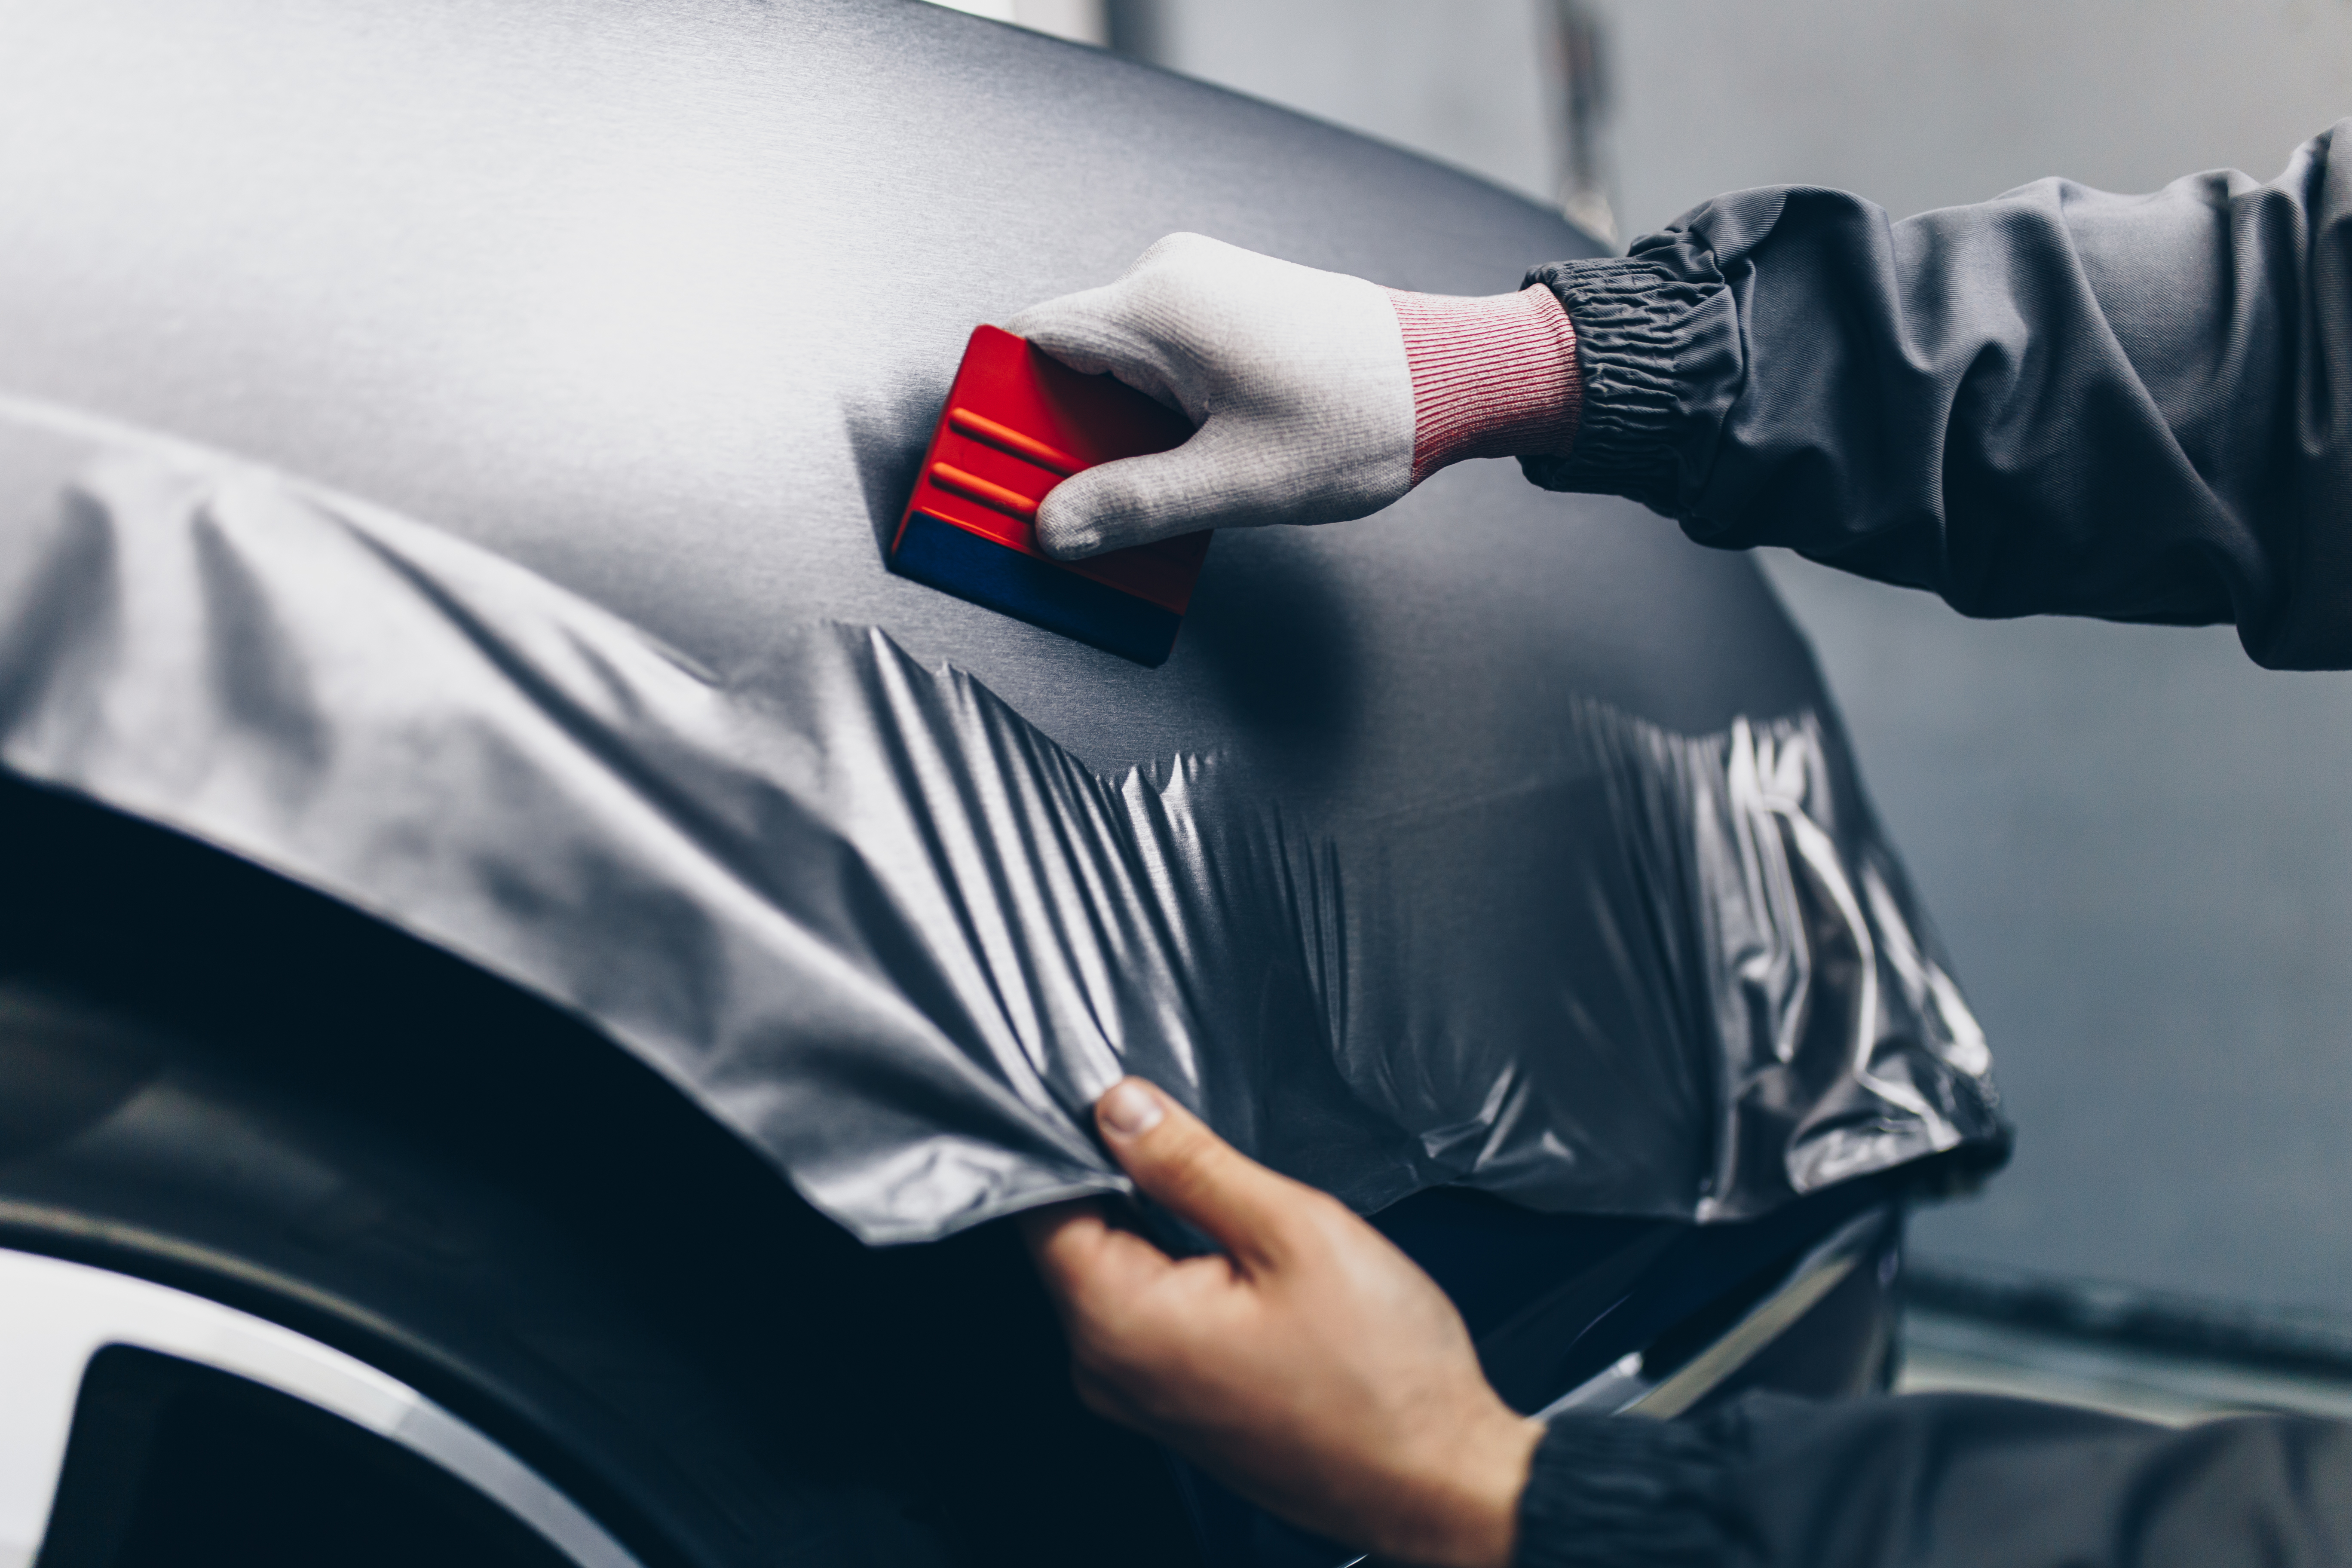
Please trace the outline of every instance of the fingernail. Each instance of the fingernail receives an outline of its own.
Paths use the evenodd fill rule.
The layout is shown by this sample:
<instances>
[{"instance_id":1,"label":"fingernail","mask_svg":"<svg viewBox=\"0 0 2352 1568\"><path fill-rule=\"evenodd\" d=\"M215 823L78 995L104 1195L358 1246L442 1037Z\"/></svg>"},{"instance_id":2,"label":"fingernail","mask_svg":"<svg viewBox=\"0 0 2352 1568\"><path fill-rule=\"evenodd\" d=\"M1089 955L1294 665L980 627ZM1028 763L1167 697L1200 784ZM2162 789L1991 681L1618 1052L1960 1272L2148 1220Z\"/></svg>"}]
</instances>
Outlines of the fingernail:
<instances>
[{"instance_id":1,"label":"fingernail","mask_svg":"<svg viewBox=\"0 0 2352 1568\"><path fill-rule=\"evenodd\" d=\"M1097 1116L1110 1134L1131 1139L1149 1131L1163 1119L1164 1110L1154 1093L1139 1082L1128 1079L1112 1087L1098 1101Z\"/></svg>"}]
</instances>

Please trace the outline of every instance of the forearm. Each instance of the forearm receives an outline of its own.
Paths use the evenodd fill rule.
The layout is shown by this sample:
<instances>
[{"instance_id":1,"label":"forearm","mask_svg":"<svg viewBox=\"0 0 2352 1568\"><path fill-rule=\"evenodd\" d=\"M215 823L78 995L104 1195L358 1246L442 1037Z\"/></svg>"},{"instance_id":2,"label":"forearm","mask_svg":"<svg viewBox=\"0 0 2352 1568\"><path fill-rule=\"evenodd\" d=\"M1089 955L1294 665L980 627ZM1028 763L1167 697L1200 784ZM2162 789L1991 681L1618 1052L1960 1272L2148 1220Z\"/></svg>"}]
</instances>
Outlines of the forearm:
<instances>
[{"instance_id":1,"label":"forearm","mask_svg":"<svg viewBox=\"0 0 2352 1568\"><path fill-rule=\"evenodd\" d=\"M2062 1406L1969 1396L1906 1396L1825 1404L1755 1396L1695 1424L1565 1417L1538 1447L1521 1507L1517 1563L1524 1568L1970 1568L1996 1563L2021 1568L2200 1568L2259 1552L2278 1568L2341 1563L2352 1555L2352 1426L2298 1417L2246 1418L2175 1430Z\"/></svg>"},{"instance_id":2,"label":"forearm","mask_svg":"<svg viewBox=\"0 0 2352 1568\"><path fill-rule=\"evenodd\" d=\"M2352 667L2352 436L2337 408L2352 385L2345 303L2352 299L2352 170L2336 167L2335 131L2304 148L2285 175L2265 186L2235 175L2200 175L2145 199L2111 196L2050 180L1988 203L1893 223L1869 204L1835 192L1782 188L1719 197L1621 258L1538 268L1576 324L1583 405L1571 453L1528 458L1529 475L1550 488L1626 493L1679 520L1696 540L1722 546L1783 543L1832 565L1935 591L1974 616L2059 612L2155 622L2234 622L2258 660L2279 666Z\"/></svg>"}]
</instances>

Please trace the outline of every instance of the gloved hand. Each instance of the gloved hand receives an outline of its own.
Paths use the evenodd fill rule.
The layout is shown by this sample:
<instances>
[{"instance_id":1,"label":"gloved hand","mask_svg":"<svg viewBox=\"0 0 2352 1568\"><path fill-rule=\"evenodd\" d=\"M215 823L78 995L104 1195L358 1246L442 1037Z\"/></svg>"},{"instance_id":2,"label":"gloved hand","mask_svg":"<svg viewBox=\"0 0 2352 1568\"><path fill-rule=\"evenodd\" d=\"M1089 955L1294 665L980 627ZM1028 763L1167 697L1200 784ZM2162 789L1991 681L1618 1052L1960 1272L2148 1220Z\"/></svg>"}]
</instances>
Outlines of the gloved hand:
<instances>
[{"instance_id":1,"label":"gloved hand","mask_svg":"<svg viewBox=\"0 0 2352 1568\"><path fill-rule=\"evenodd\" d=\"M1090 1409L1159 1438L1292 1522L1396 1560L1454 1568L1504 1568L1513 1555L1518 1503L1543 1426L1511 1411L1486 1384L1465 1324L1442 1289L1383 1236L1331 1197L1251 1162L1149 1083L1128 1078L1097 1102L1097 1120L1108 1145L1140 1189L1218 1241L1223 1253L1173 1260L1134 1232L1113 1226L1095 1202L1059 1205L1024 1215L1024 1236L1069 1332L1076 1389Z\"/></svg>"},{"instance_id":2,"label":"gloved hand","mask_svg":"<svg viewBox=\"0 0 2352 1568\"><path fill-rule=\"evenodd\" d=\"M1005 327L1076 370L1116 378L1187 414L1201 428L1174 451L1102 465L1064 480L1046 496L1036 518L1040 542L1049 553L1074 557L1214 526L1326 522L1361 517L1389 505L1411 489L1415 422L1412 383L1402 337L1386 291L1362 279L1295 265L1192 234L1173 234L1154 244L1115 283L1044 302L1018 314Z\"/></svg>"},{"instance_id":3,"label":"gloved hand","mask_svg":"<svg viewBox=\"0 0 2352 1568\"><path fill-rule=\"evenodd\" d=\"M1114 283L1037 304L1004 324L1055 358L1087 374L1107 373L1190 416L1199 431L1173 451L1101 465L1058 483L1038 509L1038 540L1047 553L1072 558L1207 528L1327 522L1362 517L1394 502L1435 468L1463 457L1563 449L1574 420L1574 341L1564 313L1546 290L1475 300L1394 293L1360 279L1308 268L1192 234L1172 234L1152 246Z\"/></svg>"}]
</instances>

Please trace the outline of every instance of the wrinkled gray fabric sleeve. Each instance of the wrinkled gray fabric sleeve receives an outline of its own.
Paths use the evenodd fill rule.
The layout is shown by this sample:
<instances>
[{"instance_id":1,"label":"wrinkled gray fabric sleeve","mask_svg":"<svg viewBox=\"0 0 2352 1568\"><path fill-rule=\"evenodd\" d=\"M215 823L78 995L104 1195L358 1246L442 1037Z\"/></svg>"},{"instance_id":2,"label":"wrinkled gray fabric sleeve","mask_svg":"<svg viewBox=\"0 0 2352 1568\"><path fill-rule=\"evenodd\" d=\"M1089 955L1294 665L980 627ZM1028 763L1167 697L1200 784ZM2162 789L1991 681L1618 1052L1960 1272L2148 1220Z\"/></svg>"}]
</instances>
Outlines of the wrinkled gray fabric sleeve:
<instances>
[{"instance_id":1,"label":"wrinkled gray fabric sleeve","mask_svg":"<svg viewBox=\"0 0 2352 1568\"><path fill-rule=\"evenodd\" d=\"M1549 265L1528 275L1553 289L1574 320L1584 381L1583 422L1570 456L1522 459L1539 485L1629 495L1679 521L1694 540L1722 547L1782 543L1827 564L1938 593L1963 613L1990 617L2052 612L2172 624L2234 623L2253 658L2274 668L2352 668L2352 121L2300 148L2284 175L2266 185L2228 171L2189 177L2151 196L2118 196L2050 179L1985 203L1891 222L1882 210L1844 193L1790 186L1731 194L1704 205L1621 258Z\"/></svg>"},{"instance_id":2,"label":"wrinkled gray fabric sleeve","mask_svg":"<svg viewBox=\"0 0 2352 1568\"><path fill-rule=\"evenodd\" d=\"M2245 1417L2174 1430L2065 1406L1971 1395L1911 1395L1821 1404L1757 1394L1702 1421L1673 1424L1577 1416L1557 1419L1538 1450L1521 1508L1518 1568L2199 1568L2242 1561L2298 1568L2352 1563L2352 1426L2299 1416Z\"/></svg>"}]
</instances>

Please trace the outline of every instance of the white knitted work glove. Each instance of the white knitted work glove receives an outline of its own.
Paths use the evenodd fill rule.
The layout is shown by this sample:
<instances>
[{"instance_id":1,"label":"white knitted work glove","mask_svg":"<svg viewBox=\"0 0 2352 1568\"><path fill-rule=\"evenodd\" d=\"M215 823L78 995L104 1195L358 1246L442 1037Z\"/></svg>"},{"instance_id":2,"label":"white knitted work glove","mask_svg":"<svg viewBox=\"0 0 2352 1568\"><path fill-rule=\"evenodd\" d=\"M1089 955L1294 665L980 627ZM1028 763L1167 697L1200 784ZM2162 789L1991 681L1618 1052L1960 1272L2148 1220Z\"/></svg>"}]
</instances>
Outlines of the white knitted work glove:
<instances>
[{"instance_id":1,"label":"white knitted work glove","mask_svg":"<svg viewBox=\"0 0 2352 1568\"><path fill-rule=\"evenodd\" d=\"M1072 558L1207 528L1327 522L1363 517L1402 498L1414 482L1415 395L1405 342L1388 290L1362 279L1281 261L1192 233L1162 237L1112 284L1048 300L1019 313L1004 326L1081 373L1110 374L1187 415L1201 427L1186 444L1164 453L1120 460L1083 471L1057 484L1038 509L1038 540L1048 553Z\"/></svg>"}]
</instances>

